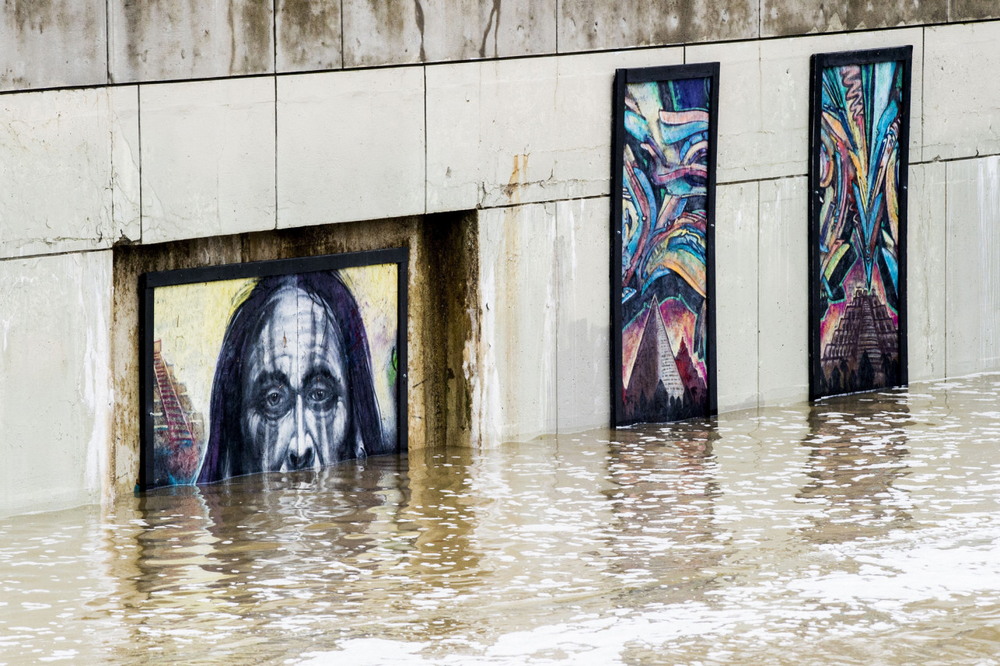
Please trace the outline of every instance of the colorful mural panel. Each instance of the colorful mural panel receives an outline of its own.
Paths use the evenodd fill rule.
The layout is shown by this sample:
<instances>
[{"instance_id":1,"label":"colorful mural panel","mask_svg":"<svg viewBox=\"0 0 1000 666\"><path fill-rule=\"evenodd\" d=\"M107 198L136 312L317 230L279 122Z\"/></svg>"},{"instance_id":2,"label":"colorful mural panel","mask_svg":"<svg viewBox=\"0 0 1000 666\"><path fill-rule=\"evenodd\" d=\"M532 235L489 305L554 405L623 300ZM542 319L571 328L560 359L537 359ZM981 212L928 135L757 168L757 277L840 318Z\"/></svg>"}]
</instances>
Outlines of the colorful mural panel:
<instances>
[{"instance_id":1,"label":"colorful mural panel","mask_svg":"<svg viewBox=\"0 0 1000 666\"><path fill-rule=\"evenodd\" d=\"M713 257L716 113L719 64L712 64L618 71L615 86L615 143L613 151L613 189L622 195L613 199L612 226L612 348L613 422L617 426L641 422L668 422L715 412L714 311L714 261Z\"/></svg>"},{"instance_id":2,"label":"colorful mural panel","mask_svg":"<svg viewBox=\"0 0 1000 666\"><path fill-rule=\"evenodd\" d=\"M405 366L406 250L385 251L255 263L145 274L140 289L143 296L143 446L141 484L143 488L211 483L246 474L316 469L350 459L406 450Z\"/></svg>"},{"instance_id":3,"label":"colorful mural panel","mask_svg":"<svg viewBox=\"0 0 1000 666\"><path fill-rule=\"evenodd\" d=\"M810 181L811 287L811 392L813 398L906 384L905 313L905 239L910 47L898 49L815 55L812 64L812 129Z\"/></svg>"}]
</instances>

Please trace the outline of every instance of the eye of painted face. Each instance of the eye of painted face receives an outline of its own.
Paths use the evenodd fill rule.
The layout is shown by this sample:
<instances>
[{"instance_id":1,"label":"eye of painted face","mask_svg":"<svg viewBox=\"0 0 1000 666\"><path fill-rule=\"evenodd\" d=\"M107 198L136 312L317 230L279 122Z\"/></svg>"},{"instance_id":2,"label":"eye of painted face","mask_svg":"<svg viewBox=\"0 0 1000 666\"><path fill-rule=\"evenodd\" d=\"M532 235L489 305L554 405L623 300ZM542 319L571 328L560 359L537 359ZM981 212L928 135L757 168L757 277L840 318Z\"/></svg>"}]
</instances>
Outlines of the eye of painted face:
<instances>
[{"instance_id":1,"label":"eye of painted face","mask_svg":"<svg viewBox=\"0 0 1000 666\"><path fill-rule=\"evenodd\" d=\"M339 396L337 382L324 371L309 378L305 384L304 391L304 397L309 409L318 412L326 412L334 406Z\"/></svg>"},{"instance_id":2,"label":"eye of painted face","mask_svg":"<svg viewBox=\"0 0 1000 666\"><path fill-rule=\"evenodd\" d=\"M280 378L268 377L259 382L254 392L254 404L258 411L267 418L276 420L282 417L292 408L294 401L294 395L287 383Z\"/></svg>"}]
</instances>

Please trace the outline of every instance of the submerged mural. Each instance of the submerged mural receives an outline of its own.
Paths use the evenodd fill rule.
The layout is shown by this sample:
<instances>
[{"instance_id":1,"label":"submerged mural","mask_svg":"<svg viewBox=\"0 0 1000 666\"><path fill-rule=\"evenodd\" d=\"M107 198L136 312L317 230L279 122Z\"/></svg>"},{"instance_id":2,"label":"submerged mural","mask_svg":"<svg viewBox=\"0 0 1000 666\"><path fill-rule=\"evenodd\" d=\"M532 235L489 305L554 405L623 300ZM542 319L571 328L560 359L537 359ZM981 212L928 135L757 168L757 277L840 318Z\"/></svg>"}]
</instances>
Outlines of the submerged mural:
<instances>
[{"instance_id":1,"label":"submerged mural","mask_svg":"<svg viewBox=\"0 0 1000 666\"><path fill-rule=\"evenodd\" d=\"M145 276L144 394L143 487L210 483L250 473L315 469L349 459L402 450L405 445L405 393L400 392L400 364L405 362L405 324L400 328L405 251L383 251L361 255L346 255L149 274ZM220 273L247 276L218 280ZM367 259L378 263L352 266Z\"/></svg>"},{"instance_id":2,"label":"submerged mural","mask_svg":"<svg viewBox=\"0 0 1000 666\"><path fill-rule=\"evenodd\" d=\"M616 82L616 107L615 186L621 188L621 198L615 202L611 263L621 270L612 287L614 319L613 388L614 423L665 422L714 412L714 339L712 225L714 186L714 125L718 64L638 70L620 70Z\"/></svg>"},{"instance_id":3,"label":"submerged mural","mask_svg":"<svg viewBox=\"0 0 1000 666\"><path fill-rule=\"evenodd\" d=\"M813 137L811 179L812 254L811 392L814 397L887 387L905 383L905 201L909 69L910 47L885 51L818 55L813 58Z\"/></svg>"}]
</instances>

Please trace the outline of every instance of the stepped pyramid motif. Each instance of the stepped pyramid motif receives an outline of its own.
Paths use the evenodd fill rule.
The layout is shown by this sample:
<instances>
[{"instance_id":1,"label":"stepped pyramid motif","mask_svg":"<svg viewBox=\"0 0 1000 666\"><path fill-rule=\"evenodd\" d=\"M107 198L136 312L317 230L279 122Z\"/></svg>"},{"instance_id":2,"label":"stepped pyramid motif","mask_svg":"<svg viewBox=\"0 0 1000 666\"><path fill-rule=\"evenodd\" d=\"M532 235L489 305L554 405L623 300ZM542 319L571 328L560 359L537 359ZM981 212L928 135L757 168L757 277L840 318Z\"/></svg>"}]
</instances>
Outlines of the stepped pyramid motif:
<instances>
[{"instance_id":1,"label":"stepped pyramid motif","mask_svg":"<svg viewBox=\"0 0 1000 666\"><path fill-rule=\"evenodd\" d=\"M898 332L887 307L874 293L858 287L844 312L843 316L822 354L823 369L829 384L847 390L862 390L893 385L898 382L898 368L899 349ZM897 369L890 368L895 363Z\"/></svg>"},{"instance_id":2,"label":"stepped pyramid motif","mask_svg":"<svg viewBox=\"0 0 1000 666\"><path fill-rule=\"evenodd\" d=\"M162 354L161 341L157 340L154 344L153 357L154 385L153 423L154 436L154 483L185 484L194 483L200 463L204 441L204 424L202 416L194 410L184 385L176 381L170 364L165 361Z\"/></svg>"}]
</instances>

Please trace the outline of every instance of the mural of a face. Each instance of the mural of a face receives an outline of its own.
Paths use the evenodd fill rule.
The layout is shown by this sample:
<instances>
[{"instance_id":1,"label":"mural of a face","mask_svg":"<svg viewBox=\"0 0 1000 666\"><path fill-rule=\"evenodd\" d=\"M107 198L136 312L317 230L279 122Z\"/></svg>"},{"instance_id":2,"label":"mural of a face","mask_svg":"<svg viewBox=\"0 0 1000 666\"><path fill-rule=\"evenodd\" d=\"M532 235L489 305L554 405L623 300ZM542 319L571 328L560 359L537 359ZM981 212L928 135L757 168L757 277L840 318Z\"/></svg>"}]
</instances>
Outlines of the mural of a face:
<instances>
[{"instance_id":1,"label":"mural of a face","mask_svg":"<svg viewBox=\"0 0 1000 666\"><path fill-rule=\"evenodd\" d=\"M261 454L260 469L266 471L285 471L319 468L349 457L349 434L351 430L351 391L343 335L329 308L299 288L287 287L275 293L264 309L264 313L248 347L241 387L243 410L240 418L243 437L250 450Z\"/></svg>"}]
</instances>

